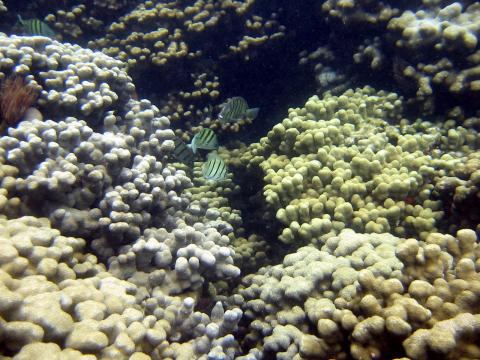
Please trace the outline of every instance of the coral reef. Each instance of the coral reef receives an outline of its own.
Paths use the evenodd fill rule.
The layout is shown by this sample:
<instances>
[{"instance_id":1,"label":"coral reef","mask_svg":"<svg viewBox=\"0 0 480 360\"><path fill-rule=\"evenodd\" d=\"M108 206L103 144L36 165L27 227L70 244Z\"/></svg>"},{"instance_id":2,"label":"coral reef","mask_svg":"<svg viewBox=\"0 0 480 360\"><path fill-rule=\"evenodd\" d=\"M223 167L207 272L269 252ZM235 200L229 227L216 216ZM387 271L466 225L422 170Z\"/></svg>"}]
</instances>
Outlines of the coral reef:
<instances>
[{"instance_id":1,"label":"coral reef","mask_svg":"<svg viewBox=\"0 0 480 360\"><path fill-rule=\"evenodd\" d=\"M135 7L141 0L94 0L90 1L66 0L53 3L47 0L38 0L20 5L16 4L11 7L13 11L18 11L25 18L35 15L45 21L56 32L58 37L66 41L78 43L85 46L89 38L103 36L105 27L120 16Z\"/></svg>"},{"instance_id":2,"label":"coral reef","mask_svg":"<svg viewBox=\"0 0 480 360\"><path fill-rule=\"evenodd\" d=\"M191 130L201 126L213 126L222 132L237 132L248 126L248 122L223 127L215 121L215 116L224 97L236 95L224 91L225 84L230 84L234 79L229 78L229 72L235 74L238 67L255 66L255 60L283 56L287 59L300 48L307 49L300 55L315 54L314 48L325 47L332 51L331 60L312 57L309 62L315 70L310 80L319 82L319 96L327 89L339 94L348 88L364 84L371 79L397 82L407 99L406 104L424 114L432 114L442 107L446 92L451 94L452 107L460 104L471 108L471 96L476 101L479 97L478 3L468 0L454 2L436 1L415 1L411 2L356 0L325 0L315 5L308 3L296 4L283 0L270 4L257 1L170 1L159 3L148 1L132 0L115 2L108 0L82 1L66 0L54 6L44 1L37 1L25 7L30 11L42 11L42 17L66 39L80 42L126 63L133 78L140 80L147 74L162 79L153 88L143 91L177 127L177 134L187 139ZM309 35L310 27L316 27L317 32L320 36ZM289 85L291 78L285 78L285 85Z\"/></svg>"},{"instance_id":3,"label":"coral reef","mask_svg":"<svg viewBox=\"0 0 480 360\"><path fill-rule=\"evenodd\" d=\"M16 354L15 359L43 359L47 356L81 359L101 358L106 359L134 359L197 358L205 354L212 358L228 355L231 359L238 345L232 335L242 314L239 309L224 311L220 303L216 304L209 315L194 310L195 300L190 297L171 297L156 289L147 300L134 284L119 279L105 270L94 255L85 253L85 240L60 235L58 230L50 228L47 219L23 217L16 220L0 220L1 233L0 284L0 332L3 346L0 353Z\"/></svg>"},{"instance_id":4,"label":"coral reef","mask_svg":"<svg viewBox=\"0 0 480 360\"><path fill-rule=\"evenodd\" d=\"M377 36L372 39L366 39L363 44L358 47L358 52L353 55L354 62L358 64L365 63L367 64L367 66L374 70L378 69L382 67L385 61L385 56L381 50L381 38Z\"/></svg>"},{"instance_id":5,"label":"coral reef","mask_svg":"<svg viewBox=\"0 0 480 360\"><path fill-rule=\"evenodd\" d=\"M187 130L201 126L208 126L213 122L212 111L209 107L221 95L219 80L212 61L224 61L232 57L248 61L260 47L265 46L282 38L284 29L275 18L275 13L268 18L257 15L253 9L255 1L246 2L214 1L205 1L185 2L175 1L156 3L149 1L144 2L109 26L105 36L94 40L89 43L90 48L100 49L107 54L126 63L133 74L144 74L147 69L157 68L156 73L165 79L167 85L172 78L171 83L175 85L159 103L162 114L171 116L171 122L180 122L177 126ZM188 68L191 75L186 77L178 73L183 68ZM230 22L241 24L241 30L231 28ZM236 124L236 127L227 127L236 132L241 124ZM217 123L216 128L222 128Z\"/></svg>"},{"instance_id":6,"label":"coral reef","mask_svg":"<svg viewBox=\"0 0 480 360\"><path fill-rule=\"evenodd\" d=\"M312 358L361 359L398 358L406 356L411 359L441 358L446 359L473 359L480 355L478 342L480 319L478 312L478 288L480 277L477 269L480 253L475 232L471 230L460 230L455 237L432 232L423 242L412 238L406 240L387 234L360 234L348 229L328 238L322 247L306 246L286 256L281 264L262 268L258 273L246 276L232 302L243 307L248 325L242 346L251 349L249 354L238 359L256 359L275 354L278 359Z\"/></svg>"},{"instance_id":7,"label":"coral reef","mask_svg":"<svg viewBox=\"0 0 480 360\"><path fill-rule=\"evenodd\" d=\"M480 7L478 3L463 7L461 3L456 2L444 7L436 6L432 7L427 10L420 10L416 12L406 11L400 16L391 20L388 25L388 29L396 36L395 46L400 50L417 51L421 48L423 53L434 52L435 56L429 55L423 59L417 59L417 65L404 70L405 77L417 80L418 88L417 95L423 96L433 94L432 86L444 88L454 94L478 93L480 89L480 81L478 77L480 66L478 43L480 32L478 28L478 17L480 13ZM440 59L432 62L431 58Z\"/></svg>"},{"instance_id":8,"label":"coral reef","mask_svg":"<svg viewBox=\"0 0 480 360\"><path fill-rule=\"evenodd\" d=\"M328 46L321 46L312 52L302 51L299 55L299 65L312 68L317 86L317 93L322 95L325 91L329 91L334 94L339 94L350 88L355 81L355 77L347 77L346 74L349 73L348 67L340 69L339 65L335 65L338 60L333 51Z\"/></svg>"},{"instance_id":9,"label":"coral reef","mask_svg":"<svg viewBox=\"0 0 480 360\"><path fill-rule=\"evenodd\" d=\"M3 13L7 12L7 8L2 0L0 0L0 14Z\"/></svg>"},{"instance_id":10,"label":"coral reef","mask_svg":"<svg viewBox=\"0 0 480 360\"><path fill-rule=\"evenodd\" d=\"M328 16L324 22L328 25L329 37L313 43L330 51L328 59L318 55L318 51L312 51L312 44L305 44L310 49L299 53L304 63L306 58L314 70L312 78L320 82L319 95L325 91L324 84L318 79L335 79L334 73L349 80L355 86L377 82L385 85L393 80L406 98L406 105L417 113L425 115L435 114L447 106L454 107L459 104L469 109L476 108L471 105L479 99L479 55L478 38L479 34L478 16L480 8L477 2L469 1L448 2L442 1L405 2L389 1L374 2L370 1L328 1L323 2L319 14Z\"/></svg>"},{"instance_id":11,"label":"coral reef","mask_svg":"<svg viewBox=\"0 0 480 360\"><path fill-rule=\"evenodd\" d=\"M92 84L108 91L110 81L122 85L109 92L110 104L96 108L97 113L85 112L82 107L95 97L95 86L84 94L81 88L75 101L56 112L45 111L46 119L24 120L0 139L1 209L10 218L28 215L47 217L56 230L49 230L48 221L26 218L4 223L2 242L5 247L2 270L10 275L1 279L12 297L22 281L40 288L33 293L39 297L25 300L19 296L2 315L2 337L12 340L23 327L28 333L8 350L26 358L39 350L57 354L75 350L108 358L121 358L132 355L136 350L145 350L154 358L179 357L196 358L211 351L210 357L234 353L237 346L231 333L242 316L238 309L224 310L221 304L213 302L210 316L194 309L207 282L239 277L239 269L233 263L233 227L239 220L235 211L224 206L221 194L212 197L196 196L194 185L185 172L168 161L172 152L174 135L168 119L159 115L159 110L148 101L127 100L133 85L117 62L107 56L45 39L1 37L2 51L11 52L10 60L3 64L7 70L18 70L17 62L30 55L36 65L24 69L30 82L55 74L62 83L62 74L52 56L47 59L46 52L64 60L69 80L87 74ZM40 96L45 110L61 108L65 97L72 96L68 88L53 99L48 99L52 82L44 81ZM29 309L22 307L36 302L44 305L47 319L43 320L41 315L21 315ZM113 304L112 312L103 304L111 291L127 296ZM100 118L101 132L87 125ZM108 274L102 265L97 265L97 256L108 264ZM83 252L85 241L96 256ZM47 234L44 243L35 234L37 226L40 234ZM135 334L124 332L134 322ZM88 60L103 61L99 68ZM59 295L62 288L73 295ZM35 323L29 329L21 321ZM54 317L61 308L62 317ZM75 239L70 236L80 236L86 240ZM16 256L19 250L25 258ZM52 341L63 344L61 348ZM22 54L16 48L25 49Z\"/></svg>"},{"instance_id":12,"label":"coral reef","mask_svg":"<svg viewBox=\"0 0 480 360\"><path fill-rule=\"evenodd\" d=\"M455 223L461 228L470 227L476 223L476 230L480 231L479 206L478 200L480 197L479 189L480 173L480 155L477 151L468 155L467 160L454 169L454 176L449 176L445 175L438 178L435 184L434 194L437 194L444 204L445 212L448 216L450 224Z\"/></svg>"},{"instance_id":13,"label":"coral reef","mask_svg":"<svg viewBox=\"0 0 480 360\"><path fill-rule=\"evenodd\" d=\"M11 125L0 138L0 357L7 359L243 359L480 359L480 250L478 236L480 229L480 113L478 109L479 3L430 0L408 2L359 0L289 1L174 0L159 2L147 0L66 0L54 3L44 0L14 4L0 1L1 31L14 33L16 15L45 20L59 35L54 38L0 34L1 123ZM214 182L201 175L208 152L200 150L187 165L174 158L176 136L187 142L201 127L216 131L220 146L217 151L228 167L227 176ZM221 103L229 96L244 96L249 105L263 108L252 127L248 118L222 125L216 119Z\"/></svg>"},{"instance_id":14,"label":"coral reef","mask_svg":"<svg viewBox=\"0 0 480 360\"><path fill-rule=\"evenodd\" d=\"M206 49L195 49L199 45L192 43L199 41L198 37L212 28L218 27L231 17L240 17L247 32L239 42L227 45L231 53L239 52L244 53L251 47L257 46L272 38L282 37L281 26L274 20L263 19L251 13L250 9L255 1L246 3L223 1L218 2L208 1L204 2L198 1L191 6L175 1L157 4L147 1L139 6L110 26L105 37L92 42L89 46L103 48L106 54L124 61L132 68L140 67L146 64L152 64L156 66L164 66L179 59L196 59L205 54Z\"/></svg>"},{"instance_id":15,"label":"coral reef","mask_svg":"<svg viewBox=\"0 0 480 360\"><path fill-rule=\"evenodd\" d=\"M435 179L442 176L455 176L455 170L470 157L478 146L478 133L447 123L435 125L420 121L408 125L401 119L402 101L395 93L375 92L370 87L354 91L350 90L339 96L333 96L328 93L320 100L316 95L307 101L304 108L290 109L288 117L278 124L258 143L250 145L241 156L233 159L233 165L241 168L238 172L248 175L248 170L258 165L263 171L263 193L268 210L284 227L279 239L288 244L308 243L323 244L325 237L337 233L345 227L352 228L359 232L376 233L391 232L398 236L420 236L423 240L430 232L438 230L439 221L444 219L443 203L432 195ZM400 122L398 126L387 121Z\"/></svg>"},{"instance_id":16,"label":"coral reef","mask_svg":"<svg viewBox=\"0 0 480 360\"><path fill-rule=\"evenodd\" d=\"M198 289L202 286L205 274L211 278L236 277L239 273L232 260L233 251L229 246L232 227L229 223L221 220L223 213L215 212L215 204L203 203L210 206L208 214L196 211L194 206L189 208L191 194L186 190L193 185L185 172L166 162L173 148L173 132L169 127L169 119L159 116L158 109L146 100L139 101L131 100L124 107L120 116L111 111L103 111L104 132L96 132L83 121L72 116L62 118L57 114L56 119L23 121L16 129L10 129L8 135L0 139L2 155L0 164L5 174L2 184L7 191L5 206L14 203L22 205L5 209L11 214L40 214L49 218L53 225L69 236L81 236L92 241L91 245L103 259L110 258L110 267L117 275L128 278L137 270L146 272L150 269L157 271L157 277L151 277L150 289L160 282L167 291L180 291L186 288ZM112 93L112 108L120 107L122 94ZM56 45L57 52L69 54L70 48ZM83 68L70 65L71 77L76 77L74 70L81 72ZM98 85L105 89L108 77ZM106 71L96 73L98 81ZM73 115L78 108L74 106L69 109ZM116 77L129 79L123 72ZM127 93L130 82L122 90Z\"/></svg>"},{"instance_id":17,"label":"coral reef","mask_svg":"<svg viewBox=\"0 0 480 360\"><path fill-rule=\"evenodd\" d=\"M390 5L388 1L378 1L374 2L367 0L328 0L323 2L322 7L322 11L326 13L330 18L341 21L345 26L356 26L360 25L375 26L381 25L386 23L393 17L399 13L399 9L394 5Z\"/></svg>"},{"instance_id":18,"label":"coral reef","mask_svg":"<svg viewBox=\"0 0 480 360\"><path fill-rule=\"evenodd\" d=\"M130 97L135 88L129 76L122 70L124 66L122 62L113 59L98 52L84 49L77 45L61 44L44 37L10 37L0 34L0 79L10 75L24 77L26 84L39 94L38 105L45 116L51 117L57 120L64 115L80 117L89 116L91 126L99 123L106 110L123 111L123 107Z\"/></svg>"}]
</instances>

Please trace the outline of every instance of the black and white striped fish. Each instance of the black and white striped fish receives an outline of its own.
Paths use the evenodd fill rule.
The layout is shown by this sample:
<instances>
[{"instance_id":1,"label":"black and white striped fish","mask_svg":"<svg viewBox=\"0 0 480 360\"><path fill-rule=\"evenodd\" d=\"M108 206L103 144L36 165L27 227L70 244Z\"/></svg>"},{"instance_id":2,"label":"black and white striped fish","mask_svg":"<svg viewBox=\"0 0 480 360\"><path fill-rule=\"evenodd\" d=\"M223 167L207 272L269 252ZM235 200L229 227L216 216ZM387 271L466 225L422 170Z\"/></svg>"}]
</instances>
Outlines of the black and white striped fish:
<instances>
[{"instance_id":1,"label":"black and white striped fish","mask_svg":"<svg viewBox=\"0 0 480 360\"><path fill-rule=\"evenodd\" d=\"M50 28L46 23L36 18L32 19L23 20L19 14L18 19L23 28L23 31L28 35L34 36L38 35L39 36L43 36L52 38L56 35L55 31Z\"/></svg>"},{"instance_id":2,"label":"black and white striped fish","mask_svg":"<svg viewBox=\"0 0 480 360\"><path fill-rule=\"evenodd\" d=\"M215 151L208 154L207 160L202 166L202 174L205 179L210 180L217 181L225 179L227 174L227 166L223 159L218 155L216 151Z\"/></svg>"},{"instance_id":3,"label":"black and white striped fish","mask_svg":"<svg viewBox=\"0 0 480 360\"><path fill-rule=\"evenodd\" d=\"M174 156L178 161L183 163L191 167L193 167L194 159L194 154L191 148L188 147L180 138L176 137L174 139L174 143L175 147L173 153Z\"/></svg>"},{"instance_id":4,"label":"black and white striped fish","mask_svg":"<svg viewBox=\"0 0 480 360\"><path fill-rule=\"evenodd\" d=\"M212 130L207 128L203 128L200 132L195 135L192 140L190 145L194 155L197 151L197 149L212 150L216 150L218 147L218 140L216 134Z\"/></svg>"},{"instance_id":5,"label":"black and white striped fish","mask_svg":"<svg viewBox=\"0 0 480 360\"><path fill-rule=\"evenodd\" d=\"M242 97L233 97L226 100L226 102L221 105L221 110L218 117L219 117L220 122L227 123L235 121L246 117L253 120L257 115L259 111L259 108L253 108L249 109L246 100Z\"/></svg>"}]
</instances>

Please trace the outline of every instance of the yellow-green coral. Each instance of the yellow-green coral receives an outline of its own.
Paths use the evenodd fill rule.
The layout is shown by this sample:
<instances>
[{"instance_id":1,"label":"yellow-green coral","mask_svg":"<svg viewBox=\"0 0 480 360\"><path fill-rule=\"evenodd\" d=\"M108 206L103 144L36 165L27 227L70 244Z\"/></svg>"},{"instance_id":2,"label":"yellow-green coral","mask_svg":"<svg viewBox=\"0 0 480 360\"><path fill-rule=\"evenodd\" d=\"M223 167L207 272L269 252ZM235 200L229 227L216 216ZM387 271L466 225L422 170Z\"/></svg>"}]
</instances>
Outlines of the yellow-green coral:
<instances>
[{"instance_id":1,"label":"yellow-green coral","mask_svg":"<svg viewBox=\"0 0 480 360\"><path fill-rule=\"evenodd\" d=\"M265 202L284 226L279 239L286 243L299 242L322 242L325 235L335 233L347 227L360 232L375 233L390 232L399 236L418 235L422 237L437 229L437 223L443 216L442 203L432 197L433 181L436 177L452 174L457 166L463 163L475 144L475 136L469 136L467 130L461 127L418 122L408 127L402 119L402 100L395 93L377 92L367 87L362 89L350 90L339 96L326 95L321 99L315 96L307 101L304 108L290 109L288 117L278 124L257 144L253 144L246 150L237 166L251 168L258 164L262 170L264 183L263 192ZM452 148L461 150L451 154L443 151Z\"/></svg>"}]
</instances>

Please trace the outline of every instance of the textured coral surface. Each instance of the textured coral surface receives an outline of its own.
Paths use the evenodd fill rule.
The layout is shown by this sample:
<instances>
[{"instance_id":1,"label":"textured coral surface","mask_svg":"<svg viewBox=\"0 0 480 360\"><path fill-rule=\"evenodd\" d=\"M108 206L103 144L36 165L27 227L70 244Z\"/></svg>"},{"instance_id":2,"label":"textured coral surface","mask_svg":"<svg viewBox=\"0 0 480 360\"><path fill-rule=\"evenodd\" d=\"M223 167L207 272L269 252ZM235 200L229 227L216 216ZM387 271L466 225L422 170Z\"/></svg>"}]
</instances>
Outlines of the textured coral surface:
<instances>
[{"instance_id":1,"label":"textured coral surface","mask_svg":"<svg viewBox=\"0 0 480 360\"><path fill-rule=\"evenodd\" d=\"M384 359L480 359L480 107L480 5L475 1L320 0L316 1L148 0L81 0L14 2L0 2L0 100L11 104L0 108L0 243L0 359L258 360L345 359L373 360ZM209 152L202 148L189 162L179 159L177 143L190 140L204 127L215 131L221 146L216 150L227 166L227 176L216 181L206 180L202 171ZM243 117L226 124L217 120L223 101L232 96L244 96L250 108L261 107L256 120ZM55 32L55 36L22 36L33 30L17 22L17 16L45 21ZM5 85L13 79L34 95L30 100Z\"/></svg>"}]
</instances>

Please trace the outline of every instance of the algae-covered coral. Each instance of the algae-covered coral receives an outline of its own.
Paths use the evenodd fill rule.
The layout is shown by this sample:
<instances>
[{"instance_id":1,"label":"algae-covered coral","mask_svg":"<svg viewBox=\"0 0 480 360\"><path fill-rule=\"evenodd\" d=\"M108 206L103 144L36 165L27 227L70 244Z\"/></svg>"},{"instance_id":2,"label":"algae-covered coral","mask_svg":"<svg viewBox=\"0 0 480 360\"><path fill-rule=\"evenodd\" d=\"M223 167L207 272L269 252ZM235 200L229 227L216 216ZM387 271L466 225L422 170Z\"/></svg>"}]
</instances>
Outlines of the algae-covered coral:
<instances>
[{"instance_id":1,"label":"algae-covered coral","mask_svg":"<svg viewBox=\"0 0 480 360\"><path fill-rule=\"evenodd\" d=\"M395 359L480 359L479 259L480 113L477 88L478 6L475 2L413 1L274 1L67 1L59 2L0 3L0 80L19 78L39 97L31 101L35 111L7 128L0 140L0 357L7 359ZM208 148L192 151L184 143L201 132L217 137L214 156L222 160L221 177L205 176L202 169L212 154ZM256 119L237 119L226 125L216 120L220 110L232 96L261 108ZM55 38L26 35L15 22L18 15L43 21L56 30ZM175 145L181 143L192 159L182 162Z\"/></svg>"}]
</instances>

